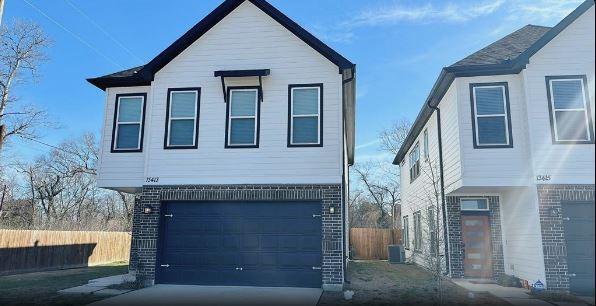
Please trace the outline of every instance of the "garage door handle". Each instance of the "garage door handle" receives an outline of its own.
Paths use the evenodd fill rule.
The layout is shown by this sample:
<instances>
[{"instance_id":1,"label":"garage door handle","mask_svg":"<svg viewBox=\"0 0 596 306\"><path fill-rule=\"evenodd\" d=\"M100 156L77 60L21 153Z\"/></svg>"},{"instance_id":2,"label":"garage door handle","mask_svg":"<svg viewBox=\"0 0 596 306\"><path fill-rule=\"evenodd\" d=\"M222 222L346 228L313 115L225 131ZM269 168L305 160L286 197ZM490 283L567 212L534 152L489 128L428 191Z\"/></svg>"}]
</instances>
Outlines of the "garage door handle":
<instances>
[{"instance_id":1,"label":"garage door handle","mask_svg":"<svg viewBox=\"0 0 596 306\"><path fill-rule=\"evenodd\" d=\"M171 266L168 264L164 264L166 265L161 265L161 267L168 268Z\"/></svg>"},{"instance_id":2,"label":"garage door handle","mask_svg":"<svg viewBox=\"0 0 596 306\"><path fill-rule=\"evenodd\" d=\"M566 217L562 218L564 221L570 221L570 218Z\"/></svg>"},{"instance_id":3,"label":"garage door handle","mask_svg":"<svg viewBox=\"0 0 596 306\"><path fill-rule=\"evenodd\" d=\"M235 269L238 271L242 271L244 269L240 267Z\"/></svg>"},{"instance_id":4,"label":"garage door handle","mask_svg":"<svg viewBox=\"0 0 596 306\"><path fill-rule=\"evenodd\" d=\"M319 267L312 267L313 270L320 270L323 268Z\"/></svg>"},{"instance_id":5,"label":"garage door handle","mask_svg":"<svg viewBox=\"0 0 596 306\"><path fill-rule=\"evenodd\" d=\"M570 274L569 273L569 277L574 277L578 276L574 273Z\"/></svg>"},{"instance_id":6,"label":"garage door handle","mask_svg":"<svg viewBox=\"0 0 596 306\"><path fill-rule=\"evenodd\" d=\"M315 218L320 218L321 216L322 215L313 214L312 217Z\"/></svg>"}]
</instances>

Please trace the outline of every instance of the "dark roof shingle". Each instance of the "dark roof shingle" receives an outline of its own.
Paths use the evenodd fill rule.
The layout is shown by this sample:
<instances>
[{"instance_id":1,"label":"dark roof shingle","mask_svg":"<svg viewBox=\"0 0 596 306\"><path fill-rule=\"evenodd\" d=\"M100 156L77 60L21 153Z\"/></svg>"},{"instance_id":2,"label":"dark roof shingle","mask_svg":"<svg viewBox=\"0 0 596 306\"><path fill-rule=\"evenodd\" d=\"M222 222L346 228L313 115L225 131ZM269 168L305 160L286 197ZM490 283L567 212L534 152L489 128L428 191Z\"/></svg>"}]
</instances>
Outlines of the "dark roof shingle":
<instances>
[{"instance_id":1,"label":"dark roof shingle","mask_svg":"<svg viewBox=\"0 0 596 306\"><path fill-rule=\"evenodd\" d=\"M493 43L478 51L451 65L450 67L468 66L481 65L500 64L513 60L529 48L547 32L552 28L548 27L534 25L527 25Z\"/></svg>"}]
</instances>

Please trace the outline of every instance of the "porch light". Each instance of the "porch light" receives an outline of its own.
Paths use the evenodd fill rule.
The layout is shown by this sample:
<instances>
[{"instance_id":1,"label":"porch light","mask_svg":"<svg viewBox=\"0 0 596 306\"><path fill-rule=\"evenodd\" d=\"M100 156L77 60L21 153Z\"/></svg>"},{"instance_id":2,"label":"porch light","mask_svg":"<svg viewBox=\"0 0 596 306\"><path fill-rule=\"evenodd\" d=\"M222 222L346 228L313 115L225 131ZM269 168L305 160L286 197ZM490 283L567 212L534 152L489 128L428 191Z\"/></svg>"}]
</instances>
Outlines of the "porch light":
<instances>
[{"instance_id":1,"label":"porch light","mask_svg":"<svg viewBox=\"0 0 596 306\"><path fill-rule=\"evenodd\" d=\"M330 214L334 214L335 212L335 207L334 206L330 206L329 211Z\"/></svg>"},{"instance_id":2,"label":"porch light","mask_svg":"<svg viewBox=\"0 0 596 306\"><path fill-rule=\"evenodd\" d=\"M143 214L151 214L152 212L152 207L150 206L144 206L143 209Z\"/></svg>"}]
</instances>

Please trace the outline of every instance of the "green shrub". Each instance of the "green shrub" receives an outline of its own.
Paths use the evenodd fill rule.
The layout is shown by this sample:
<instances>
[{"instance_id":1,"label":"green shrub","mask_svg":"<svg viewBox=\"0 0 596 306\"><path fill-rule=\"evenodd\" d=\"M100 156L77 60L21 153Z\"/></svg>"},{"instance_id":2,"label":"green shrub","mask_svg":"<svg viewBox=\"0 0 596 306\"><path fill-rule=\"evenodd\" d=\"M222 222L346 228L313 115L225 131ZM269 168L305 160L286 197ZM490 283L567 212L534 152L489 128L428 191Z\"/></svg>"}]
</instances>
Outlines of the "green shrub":
<instances>
[{"instance_id":1,"label":"green shrub","mask_svg":"<svg viewBox=\"0 0 596 306\"><path fill-rule=\"evenodd\" d=\"M500 276L498 280L498 284L505 287L517 287L517 288L521 287L521 283L520 279L514 276L503 274L505 275Z\"/></svg>"}]
</instances>

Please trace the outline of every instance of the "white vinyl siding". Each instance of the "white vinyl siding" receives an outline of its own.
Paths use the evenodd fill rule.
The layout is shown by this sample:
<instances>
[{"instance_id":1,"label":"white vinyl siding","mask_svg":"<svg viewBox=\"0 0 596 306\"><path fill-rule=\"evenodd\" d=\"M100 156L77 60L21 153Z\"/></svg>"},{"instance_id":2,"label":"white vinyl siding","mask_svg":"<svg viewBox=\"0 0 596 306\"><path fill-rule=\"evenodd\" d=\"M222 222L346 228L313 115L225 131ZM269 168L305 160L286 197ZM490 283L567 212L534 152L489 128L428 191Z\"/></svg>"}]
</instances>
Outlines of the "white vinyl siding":
<instances>
[{"instance_id":1,"label":"white vinyl siding","mask_svg":"<svg viewBox=\"0 0 596 306\"><path fill-rule=\"evenodd\" d=\"M192 147L196 145L198 110L198 105L199 93L195 90L190 91L186 90L174 90L170 92L170 103L168 111L169 117L168 124L167 147L171 148L182 147Z\"/></svg>"},{"instance_id":2,"label":"white vinyl siding","mask_svg":"<svg viewBox=\"0 0 596 306\"><path fill-rule=\"evenodd\" d=\"M291 87L290 118L290 145L318 145L321 143L320 134L320 114L321 112L320 87L297 87Z\"/></svg>"},{"instance_id":3,"label":"white vinyl siding","mask_svg":"<svg viewBox=\"0 0 596 306\"><path fill-rule=\"evenodd\" d=\"M143 96L120 96L118 99L116 114L114 147L112 148L116 151L136 151L141 149L144 109L144 105L145 101Z\"/></svg>"},{"instance_id":4,"label":"white vinyl siding","mask_svg":"<svg viewBox=\"0 0 596 306\"><path fill-rule=\"evenodd\" d=\"M486 85L477 85L472 85L474 115L475 143L477 147L507 146L511 143L509 127L509 117L507 103L507 95L505 86L499 85L494 86Z\"/></svg>"},{"instance_id":5,"label":"white vinyl siding","mask_svg":"<svg viewBox=\"0 0 596 306\"><path fill-rule=\"evenodd\" d=\"M258 132L258 113L259 109L258 93L258 89L232 89L230 92L230 97L228 115L228 133L227 146L232 147L257 146Z\"/></svg>"},{"instance_id":6,"label":"white vinyl siding","mask_svg":"<svg viewBox=\"0 0 596 306\"><path fill-rule=\"evenodd\" d=\"M586 100L586 93L584 85L583 78L560 78L552 79L547 77L548 81L548 88L551 111L551 120L553 127L554 138L556 142L589 142L593 141L590 119L590 115L588 111L588 104Z\"/></svg>"}]
</instances>

